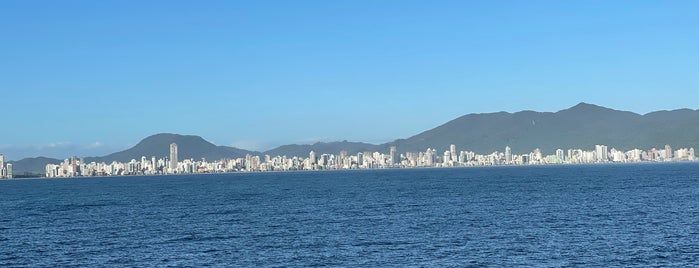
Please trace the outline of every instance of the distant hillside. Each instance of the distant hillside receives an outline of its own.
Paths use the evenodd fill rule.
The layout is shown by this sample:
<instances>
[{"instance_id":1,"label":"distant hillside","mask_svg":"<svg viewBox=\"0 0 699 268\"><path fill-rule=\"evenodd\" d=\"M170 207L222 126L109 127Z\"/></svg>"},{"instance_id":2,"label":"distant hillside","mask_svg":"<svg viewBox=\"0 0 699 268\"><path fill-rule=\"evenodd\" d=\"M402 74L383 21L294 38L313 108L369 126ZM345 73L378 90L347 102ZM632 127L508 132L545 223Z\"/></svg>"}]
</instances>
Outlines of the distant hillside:
<instances>
[{"instance_id":1,"label":"distant hillside","mask_svg":"<svg viewBox=\"0 0 699 268\"><path fill-rule=\"evenodd\" d=\"M9 161L13 166L13 171L14 175L22 175L26 173L39 174L44 174L46 169L45 169L47 164L57 164L63 161L62 160L50 158L42 157L38 157L34 158L26 158L21 160L15 161Z\"/></svg>"},{"instance_id":2,"label":"distant hillside","mask_svg":"<svg viewBox=\"0 0 699 268\"><path fill-rule=\"evenodd\" d=\"M319 142L311 145L299 145L295 144L289 145L284 145L263 153L273 156L302 156L307 157L310 151L315 151L318 155L323 154L338 154L343 150L347 151L348 154L355 154L359 152L370 151L382 151L384 146L365 143L344 141L340 142L331 142L327 143L323 142Z\"/></svg>"},{"instance_id":3,"label":"distant hillside","mask_svg":"<svg viewBox=\"0 0 699 268\"><path fill-rule=\"evenodd\" d=\"M231 147L223 146L217 146L209 142L198 136L171 134L164 133L150 136L144 139L132 148L100 157L84 157L85 162L101 162L110 163L114 161L121 162L127 162L133 159L140 160L141 156L161 158L169 157L169 147L172 142L177 143L178 147L178 158L181 160L191 158L197 160L204 158L210 161L226 158L236 158L243 157L247 154L257 155L260 153ZM28 158L13 162L13 172L16 174L33 173L38 174L44 174L46 164L59 164L62 160L43 157Z\"/></svg>"},{"instance_id":4,"label":"distant hillside","mask_svg":"<svg viewBox=\"0 0 699 268\"><path fill-rule=\"evenodd\" d=\"M470 150L481 153L487 153L495 151L504 151L504 146L510 146L515 153L526 153L538 148L547 153L552 153L557 149L577 148L590 149L597 144L604 144L612 148L627 150L635 148L649 149L653 147L660 148L667 144L677 147L699 147L699 110L684 109L680 110L655 112L644 115L621 111L584 103L555 113L527 111L512 113L503 112L465 115L432 129L409 138L395 141L389 144L396 145L399 152L412 151L424 151L428 147L442 151L447 150L450 144L455 144L458 150Z\"/></svg>"},{"instance_id":5,"label":"distant hillside","mask_svg":"<svg viewBox=\"0 0 699 268\"><path fill-rule=\"evenodd\" d=\"M179 159L193 158L198 160L203 157L209 160L243 157L247 154L256 155L268 154L272 156L282 155L306 157L311 150L319 154L337 154L344 149L349 154L367 151L387 152L390 146L395 145L399 152L413 152L424 151L428 148L436 149L441 152L448 149L450 144L455 144L458 150L468 150L480 153L489 153L495 151L504 151L504 146L510 146L514 153L528 153L539 147L545 154L552 154L558 148L565 149L572 148L593 149L596 144L603 144L620 150L662 148L667 143L675 148L692 147L699 149L699 110L684 109L669 111L661 111L640 115L632 112L620 111L585 103L581 103L573 107L556 112L545 112L523 111L515 113L503 112L465 115L414 136L379 145L356 142L340 142L318 143L310 145L286 145L261 153L223 146L217 146L198 136L171 134L158 134L146 138L130 149L100 157L86 157L85 162L126 162L143 156L160 158L169 157L169 145L174 142L178 144ZM46 163L58 163L62 160L39 157L12 162L15 175L26 172L44 173Z\"/></svg>"},{"instance_id":6,"label":"distant hillside","mask_svg":"<svg viewBox=\"0 0 699 268\"><path fill-rule=\"evenodd\" d=\"M161 158L169 157L169 147L172 142L178 144L178 156L179 160L192 158L196 160L203 158L210 160L216 160L226 158L234 158L243 157L247 154L259 154L259 153L231 147L223 146L217 146L209 142L198 136L172 134L164 133L150 136L144 139L132 148L101 157L91 157L85 158L85 162L103 162L108 163L113 161L122 162L127 162L134 159L140 160L141 156Z\"/></svg>"}]
</instances>

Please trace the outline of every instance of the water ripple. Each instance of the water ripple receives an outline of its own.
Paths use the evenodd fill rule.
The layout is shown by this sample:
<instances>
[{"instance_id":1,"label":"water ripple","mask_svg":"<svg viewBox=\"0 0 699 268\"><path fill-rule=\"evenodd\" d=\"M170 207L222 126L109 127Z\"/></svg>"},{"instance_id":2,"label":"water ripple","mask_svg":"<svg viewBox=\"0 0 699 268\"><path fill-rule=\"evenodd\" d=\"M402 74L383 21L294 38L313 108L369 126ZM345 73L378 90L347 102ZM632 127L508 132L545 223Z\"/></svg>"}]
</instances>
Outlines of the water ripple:
<instances>
[{"instance_id":1,"label":"water ripple","mask_svg":"<svg viewBox=\"0 0 699 268\"><path fill-rule=\"evenodd\" d=\"M35 267L154 266L180 267L223 266L257 266L274 267L297 266L423 266L454 267L513 266L699 266L699 180L697 164L670 164L664 165L592 166L391 170L359 172L308 172L183 176L0 181L0 267L28 266Z\"/></svg>"}]
</instances>

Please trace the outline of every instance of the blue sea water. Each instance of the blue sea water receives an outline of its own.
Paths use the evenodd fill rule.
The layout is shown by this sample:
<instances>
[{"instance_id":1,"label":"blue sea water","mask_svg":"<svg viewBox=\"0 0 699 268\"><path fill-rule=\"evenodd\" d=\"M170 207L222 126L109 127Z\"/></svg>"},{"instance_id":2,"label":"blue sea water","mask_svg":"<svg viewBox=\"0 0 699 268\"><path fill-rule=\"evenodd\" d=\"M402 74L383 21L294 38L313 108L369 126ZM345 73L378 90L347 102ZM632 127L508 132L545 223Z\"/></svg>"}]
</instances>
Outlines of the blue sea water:
<instances>
[{"instance_id":1,"label":"blue sea water","mask_svg":"<svg viewBox=\"0 0 699 268\"><path fill-rule=\"evenodd\" d=\"M376 266L545 266L699 266L699 164L643 164L638 165L610 165L433 169L233 174L213 174L209 175L17 180L0 182L0 267L191 266Z\"/></svg>"}]
</instances>

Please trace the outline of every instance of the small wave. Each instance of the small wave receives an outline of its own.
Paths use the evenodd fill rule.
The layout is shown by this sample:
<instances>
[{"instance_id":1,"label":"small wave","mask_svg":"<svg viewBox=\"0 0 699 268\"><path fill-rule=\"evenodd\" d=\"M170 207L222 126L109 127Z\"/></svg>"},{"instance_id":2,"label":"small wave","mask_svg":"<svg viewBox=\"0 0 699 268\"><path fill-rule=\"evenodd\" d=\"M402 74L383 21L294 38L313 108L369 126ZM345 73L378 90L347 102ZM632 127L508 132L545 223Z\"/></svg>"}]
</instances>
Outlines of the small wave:
<instances>
[{"instance_id":1,"label":"small wave","mask_svg":"<svg viewBox=\"0 0 699 268\"><path fill-rule=\"evenodd\" d=\"M193 242L219 241L223 241L228 240L240 238L240 236L235 235L213 236L190 235L186 235L186 236L179 237L163 241L161 244L165 244Z\"/></svg>"},{"instance_id":2,"label":"small wave","mask_svg":"<svg viewBox=\"0 0 699 268\"><path fill-rule=\"evenodd\" d=\"M352 246L362 247L379 246L391 246L406 245L410 245L415 244L414 242L402 241L362 241L364 242L353 243Z\"/></svg>"},{"instance_id":3,"label":"small wave","mask_svg":"<svg viewBox=\"0 0 699 268\"><path fill-rule=\"evenodd\" d=\"M212 211L204 213L204 215L225 215L236 214L240 214L244 212L244 210L240 209L225 209L227 210L222 210Z\"/></svg>"}]
</instances>

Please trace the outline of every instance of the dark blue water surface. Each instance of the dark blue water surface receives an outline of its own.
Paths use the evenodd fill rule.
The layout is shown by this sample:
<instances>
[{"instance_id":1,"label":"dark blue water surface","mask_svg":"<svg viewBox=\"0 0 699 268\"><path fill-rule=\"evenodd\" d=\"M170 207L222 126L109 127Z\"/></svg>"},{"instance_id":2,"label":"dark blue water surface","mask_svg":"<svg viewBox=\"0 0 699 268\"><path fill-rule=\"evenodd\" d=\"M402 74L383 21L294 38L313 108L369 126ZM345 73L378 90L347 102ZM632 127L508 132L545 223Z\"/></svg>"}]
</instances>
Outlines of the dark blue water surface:
<instances>
[{"instance_id":1,"label":"dark blue water surface","mask_svg":"<svg viewBox=\"0 0 699 268\"><path fill-rule=\"evenodd\" d=\"M615 165L438 169L236 174L177 176L18 180L0 182L0 266L94 267L101 266L402 266L699 266L699 164L646 164L642 165Z\"/></svg>"}]
</instances>

